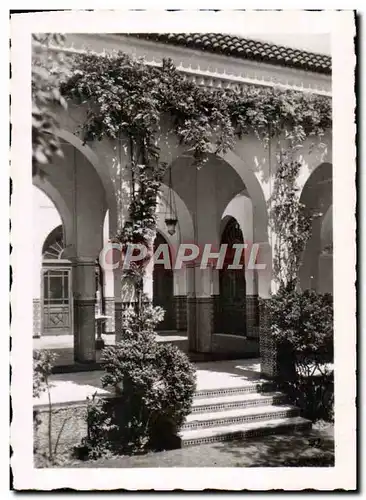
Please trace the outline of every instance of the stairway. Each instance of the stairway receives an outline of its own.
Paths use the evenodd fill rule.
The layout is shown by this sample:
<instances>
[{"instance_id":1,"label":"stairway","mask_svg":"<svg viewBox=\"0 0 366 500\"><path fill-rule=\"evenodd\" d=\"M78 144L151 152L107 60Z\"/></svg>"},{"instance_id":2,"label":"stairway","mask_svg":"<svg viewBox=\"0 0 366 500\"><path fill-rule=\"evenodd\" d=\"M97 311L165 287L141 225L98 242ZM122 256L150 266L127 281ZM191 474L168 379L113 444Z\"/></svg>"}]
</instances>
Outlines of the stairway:
<instances>
[{"instance_id":1,"label":"stairway","mask_svg":"<svg viewBox=\"0 0 366 500\"><path fill-rule=\"evenodd\" d=\"M273 387L270 382L261 381L248 384L221 388L198 390L195 395L192 408L180 433L181 445L183 447L214 442L246 438L271 434L285 433L294 430L311 429L311 422L299 416L299 409L286 403L286 396L280 392L272 391Z\"/></svg>"}]
</instances>

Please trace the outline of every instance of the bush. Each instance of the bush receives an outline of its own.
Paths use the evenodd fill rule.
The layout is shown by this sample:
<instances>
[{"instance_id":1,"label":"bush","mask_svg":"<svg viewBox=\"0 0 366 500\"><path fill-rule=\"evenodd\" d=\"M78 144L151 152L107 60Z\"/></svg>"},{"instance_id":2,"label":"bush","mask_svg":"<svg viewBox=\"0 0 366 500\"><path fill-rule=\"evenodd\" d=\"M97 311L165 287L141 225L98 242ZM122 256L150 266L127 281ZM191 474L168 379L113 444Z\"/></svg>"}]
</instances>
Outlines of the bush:
<instances>
[{"instance_id":1,"label":"bush","mask_svg":"<svg viewBox=\"0 0 366 500\"><path fill-rule=\"evenodd\" d=\"M312 371L316 371L322 365L333 361L333 297L329 294L319 294L312 290L299 291L294 289L288 289L282 288L278 293L265 302L271 333L278 347L287 349L288 353L292 353L292 360L299 371L304 371L310 375L309 365Z\"/></svg>"},{"instance_id":2,"label":"bush","mask_svg":"<svg viewBox=\"0 0 366 500\"><path fill-rule=\"evenodd\" d=\"M313 421L322 420L329 422L334 422L334 383L333 372L320 374L307 377L299 375L295 381L284 381L280 384L280 388L287 394L289 401L300 409L304 417Z\"/></svg>"},{"instance_id":3,"label":"bush","mask_svg":"<svg viewBox=\"0 0 366 500\"><path fill-rule=\"evenodd\" d=\"M173 345L158 343L151 328L156 318L161 317L161 311L149 306L139 316L130 310L126 323L129 328L125 330L123 340L115 345L106 347L102 352L102 361L105 373L102 377L102 386L114 386L118 398L96 402L88 410L88 437L82 444L87 449L99 450L99 455L103 453L102 446L117 453L135 452L150 449L162 449L172 445L191 408L196 385L195 369L185 354ZM140 327L148 324L150 329L141 331L130 328L136 326L136 319ZM145 324L142 318L146 318Z\"/></svg>"},{"instance_id":4,"label":"bush","mask_svg":"<svg viewBox=\"0 0 366 500\"><path fill-rule=\"evenodd\" d=\"M269 328L277 347L277 362L279 370L278 381L282 389L286 391L292 402L302 408L305 416L314 420L321 418L332 420L333 416L333 375L327 367L327 363L333 362L333 297L329 294L319 294L312 290L299 291L293 288L283 288L266 302L266 310Z\"/></svg>"}]
</instances>

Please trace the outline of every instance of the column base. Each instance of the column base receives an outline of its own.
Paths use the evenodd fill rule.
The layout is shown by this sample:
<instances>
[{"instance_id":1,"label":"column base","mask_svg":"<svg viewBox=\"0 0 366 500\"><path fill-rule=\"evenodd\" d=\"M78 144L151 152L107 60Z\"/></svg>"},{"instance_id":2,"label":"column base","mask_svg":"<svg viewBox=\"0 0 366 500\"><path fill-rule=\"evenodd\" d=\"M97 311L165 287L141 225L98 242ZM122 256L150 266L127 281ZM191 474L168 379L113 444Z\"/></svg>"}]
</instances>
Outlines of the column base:
<instances>
[{"instance_id":1,"label":"column base","mask_svg":"<svg viewBox=\"0 0 366 500\"><path fill-rule=\"evenodd\" d=\"M187 299L187 310L188 328L189 350L193 352L206 353L210 353L212 349L213 317L213 311L214 309L212 297L196 297Z\"/></svg>"}]
</instances>

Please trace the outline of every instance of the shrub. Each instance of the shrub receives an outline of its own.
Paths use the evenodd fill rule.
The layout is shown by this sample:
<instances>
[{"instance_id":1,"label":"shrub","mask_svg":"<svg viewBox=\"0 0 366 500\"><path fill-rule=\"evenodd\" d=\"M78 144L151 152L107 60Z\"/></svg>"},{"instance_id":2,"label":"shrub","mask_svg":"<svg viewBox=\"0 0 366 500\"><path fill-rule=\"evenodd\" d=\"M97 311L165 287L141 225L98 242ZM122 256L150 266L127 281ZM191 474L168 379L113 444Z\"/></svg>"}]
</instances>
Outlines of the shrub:
<instances>
[{"instance_id":1,"label":"shrub","mask_svg":"<svg viewBox=\"0 0 366 500\"><path fill-rule=\"evenodd\" d=\"M114 386L118 398L100 401L97 408L91 405L88 412L88 437L83 441L84 449L93 448L99 455L103 453L101 443L104 442L103 446L117 453L135 452L150 449L162 449L173 444L179 430L190 411L196 384L195 370L187 356L176 347L169 344L161 344L156 341L154 332L150 329L140 331L127 328L122 341L113 346L106 347L102 352L102 361L105 372L102 377L102 386ZM129 312L128 326L152 326L161 315L160 307L157 312L150 305L139 315Z\"/></svg>"},{"instance_id":2,"label":"shrub","mask_svg":"<svg viewBox=\"0 0 366 500\"><path fill-rule=\"evenodd\" d=\"M296 365L297 371L310 375L320 369L322 365L333 361L333 297L329 294L319 294L312 290L299 291L294 289L281 288L278 293L265 302L271 333L279 348L285 348L292 356L292 362Z\"/></svg>"},{"instance_id":3,"label":"shrub","mask_svg":"<svg viewBox=\"0 0 366 500\"><path fill-rule=\"evenodd\" d=\"M271 334L277 345L277 362L279 370L279 382L281 386L287 393L292 401L303 409L304 415L313 420L320 418L331 420L333 412L333 374L328 370L327 363L333 362L333 297L329 294L319 294L312 290L299 291L293 288L282 287L278 293L266 301L266 313Z\"/></svg>"},{"instance_id":4,"label":"shrub","mask_svg":"<svg viewBox=\"0 0 366 500\"><path fill-rule=\"evenodd\" d=\"M300 408L303 416L313 421L322 420L329 422L334 422L334 383L333 372L309 376L298 375L297 379L293 381L281 381L281 388L287 395L290 402Z\"/></svg>"},{"instance_id":5,"label":"shrub","mask_svg":"<svg viewBox=\"0 0 366 500\"><path fill-rule=\"evenodd\" d=\"M55 360L58 356L50 350L33 350L33 397L38 398L42 392L47 391L48 401L48 441L47 460L52 462L57 451L57 447L61 430L59 433L54 449L53 450L52 437L52 406L50 390L50 384L49 380ZM33 415L34 434L36 435L38 429L41 423L38 412L34 410ZM34 440L34 453L38 452L36 444Z\"/></svg>"}]
</instances>

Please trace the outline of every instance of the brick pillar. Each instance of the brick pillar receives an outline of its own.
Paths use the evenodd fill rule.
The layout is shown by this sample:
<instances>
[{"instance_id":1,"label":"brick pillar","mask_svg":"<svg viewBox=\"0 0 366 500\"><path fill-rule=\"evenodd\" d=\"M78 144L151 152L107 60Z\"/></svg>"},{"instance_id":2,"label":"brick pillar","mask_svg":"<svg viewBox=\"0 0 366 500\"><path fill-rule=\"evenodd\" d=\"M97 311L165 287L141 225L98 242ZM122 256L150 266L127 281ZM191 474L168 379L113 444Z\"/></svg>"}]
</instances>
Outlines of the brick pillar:
<instances>
[{"instance_id":1,"label":"brick pillar","mask_svg":"<svg viewBox=\"0 0 366 500\"><path fill-rule=\"evenodd\" d=\"M79 258L73 262L73 280L74 302L74 357L76 362L84 363L95 362L96 358L95 339L95 267L95 260L91 258Z\"/></svg>"}]
</instances>

